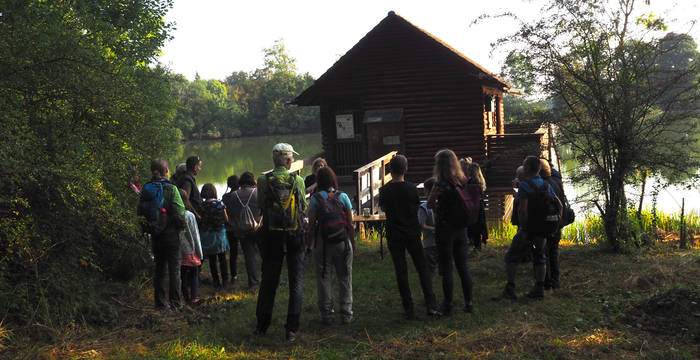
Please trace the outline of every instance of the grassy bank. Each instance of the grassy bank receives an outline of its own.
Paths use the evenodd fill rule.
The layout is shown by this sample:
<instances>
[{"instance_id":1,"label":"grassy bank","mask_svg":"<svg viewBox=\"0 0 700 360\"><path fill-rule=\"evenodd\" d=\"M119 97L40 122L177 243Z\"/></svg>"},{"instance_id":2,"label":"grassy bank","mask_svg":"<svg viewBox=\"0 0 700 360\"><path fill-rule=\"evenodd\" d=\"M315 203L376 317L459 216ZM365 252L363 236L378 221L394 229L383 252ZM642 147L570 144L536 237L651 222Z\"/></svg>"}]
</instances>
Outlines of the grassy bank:
<instances>
[{"instance_id":1,"label":"grassy bank","mask_svg":"<svg viewBox=\"0 0 700 360\"><path fill-rule=\"evenodd\" d=\"M288 291L284 285L279 288L272 327L265 337L253 337L255 294L247 292L239 285L215 294L209 286L202 287L204 301L201 305L181 313L159 313L151 310L150 283L143 283L143 294L127 294L114 300L122 309L119 322L113 326L93 329L78 325L71 329L46 331L52 335L41 341L11 334L3 340L0 356L23 359L40 358L187 359L297 358L341 359L352 358L401 358L405 359L460 358L526 359L535 358L592 359L605 358L691 359L700 357L700 284L696 275L700 272L700 253L699 249L679 250L671 242L663 243L653 252L619 255L604 252L594 245L567 245L562 248L562 289L548 293L543 301L492 302L488 298L499 293L503 284L502 255L505 249L504 240L491 242L482 252L471 256L470 263L475 285L475 314L456 313L448 318L407 321L403 319L391 261L387 253L380 259L377 242L360 242L354 265L355 321L348 326L320 324L316 304L315 278L308 261L305 279L305 292L300 338L297 344L285 344L283 329ZM518 293L526 292L531 284L531 267L523 264L518 275ZM410 279L418 311L423 309L417 278L412 270ZM441 297L439 282L435 279L436 294ZM457 309L462 301L457 284Z\"/></svg>"}]
</instances>

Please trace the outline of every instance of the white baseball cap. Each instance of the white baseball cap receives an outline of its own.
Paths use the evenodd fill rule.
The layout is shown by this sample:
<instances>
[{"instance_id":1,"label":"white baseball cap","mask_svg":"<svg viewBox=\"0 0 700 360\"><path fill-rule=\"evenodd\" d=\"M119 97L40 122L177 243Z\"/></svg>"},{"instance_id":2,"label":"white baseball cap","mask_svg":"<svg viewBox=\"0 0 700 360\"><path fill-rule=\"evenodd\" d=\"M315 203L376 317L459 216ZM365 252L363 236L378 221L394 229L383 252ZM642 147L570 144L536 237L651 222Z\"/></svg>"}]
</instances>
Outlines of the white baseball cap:
<instances>
[{"instance_id":1,"label":"white baseball cap","mask_svg":"<svg viewBox=\"0 0 700 360\"><path fill-rule=\"evenodd\" d=\"M274 144L272 151L274 152L285 153L287 154L292 153L298 155L299 155L293 148L291 144L285 143L279 143L275 145Z\"/></svg>"}]
</instances>

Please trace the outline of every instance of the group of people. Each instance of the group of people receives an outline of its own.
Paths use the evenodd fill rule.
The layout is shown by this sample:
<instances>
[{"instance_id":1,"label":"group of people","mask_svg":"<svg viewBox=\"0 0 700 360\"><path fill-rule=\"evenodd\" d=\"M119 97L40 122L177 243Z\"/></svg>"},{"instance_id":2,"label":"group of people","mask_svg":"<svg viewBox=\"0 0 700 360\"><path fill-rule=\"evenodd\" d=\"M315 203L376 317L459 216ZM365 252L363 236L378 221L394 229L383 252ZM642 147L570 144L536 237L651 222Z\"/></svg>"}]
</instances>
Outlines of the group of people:
<instances>
[{"instance_id":1,"label":"group of people","mask_svg":"<svg viewBox=\"0 0 700 360\"><path fill-rule=\"evenodd\" d=\"M273 169L255 179L251 172L229 177L227 183L229 190L219 201L214 184L205 184L199 192L194 178L203 166L200 157L189 157L170 179L167 163L159 158L151 162L152 180L140 189L139 214L145 216L145 231L151 234L155 261L155 306L160 309L181 308L180 295L190 304L196 303L200 264L206 258L209 262L214 286L225 286L229 281L225 252L230 251L231 282L237 279L236 260L239 241L244 252L249 288L259 287L256 310L257 321L254 334L263 336L271 325L274 302L285 258L288 272L289 296L285 332L288 341L296 341L302 307L304 260L308 255L314 259L320 318L323 325L335 322L336 310L331 290L331 272L335 269L339 295L337 311L343 325L353 320L352 267L355 244L352 204L348 195L339 190L336 174L323 159L315 159L311 175L304 179L289 170L296 154L291 144L279 143L272 148ZM386 215L386 235L406 319L416 318L408 280L407 252L411 257L419 276L428 316L450 316L454 306L454 267L459 277L464 299L464 312L474 312L472 279L467 260L469 239L478 250L488 237L484 208L485 182L478 164L467 158L459 160L453 151L445 149L436 153L433 177L424 182L425 201L421 202L417 186L405 180L408 164L406 156L396 155L389 164L393 180L379 189L379 204ZM519 170L518 194L516 201L519 229L506 255L508 282L502 294L494 299L515 299L515 266L531 248L535 265L536 285L529 295L542 298L545 287L559 287L558 262L558 239L555 233L542 234L528 209L528 201L535 202L531 195L539 194L543 185L559 200L563 195L560 176L558 184L549 170L540 172L540 158L528 156ZM436 268L442 278L443 300L439 306L431 285ZM152 198L156 200L156 210L146 211ZM165 297L165 279L169 276L169 296ZM258 251L262 259L262 266L257 265Z\"/></svg>"}]
</instances>

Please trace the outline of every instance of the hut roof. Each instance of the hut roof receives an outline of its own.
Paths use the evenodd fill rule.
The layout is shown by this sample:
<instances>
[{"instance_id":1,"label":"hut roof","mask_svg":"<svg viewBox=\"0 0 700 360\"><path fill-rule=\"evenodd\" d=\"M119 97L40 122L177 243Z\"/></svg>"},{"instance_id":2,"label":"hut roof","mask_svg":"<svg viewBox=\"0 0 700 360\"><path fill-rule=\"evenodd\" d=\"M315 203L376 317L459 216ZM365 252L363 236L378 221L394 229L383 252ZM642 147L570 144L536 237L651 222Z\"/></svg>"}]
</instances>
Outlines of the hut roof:
<instances>
[{"instance_id":1,"label":"hut roof","mask_svg":"<svg viewBox=\"0 0 700 360\"><path fill-rule=\"evenodd\" d=\"M323 89L332 87L336 85L334 80L339 78L341 74L352 71L353 64L363 59L364 54L363 50L370 44L381 39L393 38L393 34L411 31L416 32L420 36L446 50L447 56L453 57L464 66L464 73L477 78L484 84L498 87L507 92L516 91L515 87L503 79L492 73L438 38L391 11L386 17L368 33L307 89L294 99L291 103L303 106L320 105L320 95Z\"/></svg>"}]
</instances>

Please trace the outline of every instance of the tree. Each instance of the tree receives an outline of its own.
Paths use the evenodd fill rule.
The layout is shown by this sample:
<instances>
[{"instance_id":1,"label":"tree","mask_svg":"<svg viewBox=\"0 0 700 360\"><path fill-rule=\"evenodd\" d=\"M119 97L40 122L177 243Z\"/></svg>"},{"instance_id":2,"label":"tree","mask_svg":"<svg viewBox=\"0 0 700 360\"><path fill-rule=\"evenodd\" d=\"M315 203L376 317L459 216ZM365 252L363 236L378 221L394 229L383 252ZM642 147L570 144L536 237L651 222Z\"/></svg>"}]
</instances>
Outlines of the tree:
<instances>
[{"instance_id":1,"label":"tree","mask_svg":"<svg viewBox=\"0 0 700 360\"><path fill-rule=\"evenodd\" d=\"M592 188L591 194L602 194L593 200L603 217L607 241L613 249L619 249L630 236L626 221L626 205L625 184L636 181L635 176L639 171L652 169L695 178L700 160L697 149L697 113L687 106L698 102L698 60L688 61L684 67L667 67L664 62L686 37L663 37L667 32L663 20L651 14L638 16L636 0L551 0L541 11L541 17L533 21L520 21L520 28L514 35L498 40L504 46L510 46L532 66L537 85L556 105L551 118L559 130L558 143L571 146L580 165L571 178Z\"/></svg>"},{"instance_id":2,"label":"tree","mask_svg":"<svg viewBox=\"0 0 700 360\"><path fill-rule=\"evenodd\" d=\"M109 289L106 280L127 280L146 268L148 253L136 230L134 210L136 199L125 191L129 166L145 164L150 157L166 153L175 145L176 135L172 121L174 107L165 69L153 65L171 26L162 20L171 3L166 0L119 0L27 1L4 1L0 18L0 117L0 158L5 159L0 170L3 185L0 189L0 312L12 324L55 324L74 320L77 313L89 321L104 322L110 319L110 306L99 296Z\"/></svg>"}]
</instances>

